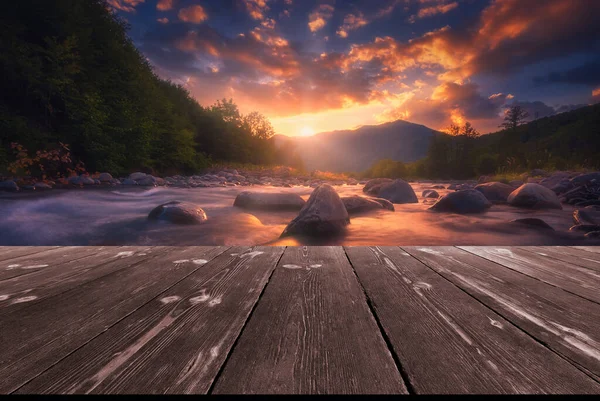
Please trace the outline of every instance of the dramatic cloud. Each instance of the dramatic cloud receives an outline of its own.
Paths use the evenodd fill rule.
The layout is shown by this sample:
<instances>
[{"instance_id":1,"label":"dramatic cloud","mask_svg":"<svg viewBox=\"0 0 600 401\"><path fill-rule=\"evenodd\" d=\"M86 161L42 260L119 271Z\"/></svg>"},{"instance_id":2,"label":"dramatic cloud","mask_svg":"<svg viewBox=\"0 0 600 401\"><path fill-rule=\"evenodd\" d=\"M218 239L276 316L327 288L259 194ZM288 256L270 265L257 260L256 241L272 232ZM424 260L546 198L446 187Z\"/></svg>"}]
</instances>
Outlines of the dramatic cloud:
<instances>
[{"instance_id":1,"label":"dramatic cloud","mask_svg":"<svg viewBox=\"0 0 600 401\"><path fill-rule=\"evenodd\" d=\"M108 5L114 9L127 12L134 12L136 7L140 4L145 2L144 1L146 0L107 0Z\"/></svg>"},{"instance_id":2,"label":"dramatic cloud","mask_svg":"<svg viewBox=\"0 0 600 401\"><path fill-rule=\"evenodd\" d=\"M243 111L257 110L276 120L300 115L325 115L336 110L362 115L365 124L402 118L439 129L469 121L483 132L496 130L505 107L515 102L539 117L567 110L600 99L599 63L600 37L597 22L600 18L600 2L564 0L528 0L526 8L519 0L484 0L477 2L442 0L399 0L345 5L340 2L314 5L286 0L237 0L223 3L223 10L230 6L232 19L224 23L222 18L209 19L203 7L190 1L156 3L158 10L186 5L178 14L180 20L197 25L170 23L168 19L153 17L145 36L139 38L140 48L156 68L158 74L182 84L204 105L218 98L233 97ZM142 0L110 0L120 6L119 12L131 12ZM314 35L336 22L335 36ZM563 96L571 104L549 107ZM413 25L393 23L407 20L412 14L416 17ZM249 18L239 18L240 5ZM143 17L138 13L132 19L134 24ZM336 4L340 15L335 14L331 4ZM554 83L561 84L559 93L554 88ZM348 128L342 119L340 129Z\"/></svg>"},{"instance_id":3,"label":"dramatic cloud","mask_svg":"<svg viewBox=\"0 0 600 401\"><path fill-rule=\"evenodd\" d=\"M339 37L346 38L348 35L348 31L354 30L359 28L368 24L370 22L364 17L363 13L358 13L358 15L350 14L346 15L344 19L343 24L336 32Z\"/></svg>"},{"instance_id":4,"label":"dramatic cloud","mask_svg":"<svg viewBox=\"0 0 600 401\"><path fill-rule=\"evenodd\" d=\"M321 4L311 13L309 15L309 19L308 26L311 32L316 32L323 28L327 23L327 22L332 16L335 8L330 5L325 4Z\"/></svg>"},{"instance_id":5,"label":"dramatic cloud","mask_svg":"<svg viewBox=\"0 0 600 401\"><path fill-rule=\"evenodd\" d=\"M263 20L267 11L270 9L267 4L268 0L243 0L250 17L256 20Z\"/></svg>"},{"instance_id":6,"label":"dramatic cloud","mask_svg":"<svg viewBox=\"0 0 600 401\"><path fill-rule=\"evenodd\" d=\"M161 11L167 11L172 9L174 5L174 0L158 0L156 8Z\"/></svg>"},{"instance_id":7,"label":"dramatic cloud","mask_svg":"<svg viewBox=\"0 0 600 401\"><path fill-rule=\"evenodd\" d=\"M458 7L458 2L452 2L446 4L442 2L441 3L425 7L420 9L417 14L410 17L409 20L412 24L418 19L426 18L427 17L431 17L438 14L444 14ZM421 3L427 3L426 1Z\"/></svg>"},{"instance_id":8,"label":"dramatic cloud","mask_svg":"<svg viewBox=\"0 0 600 401\"><path fill-rule=\"evenodd\" d=\"M199 5L193 5L186 8L181 9L178 14L179 19L182 21L197 24L201 23L208 19L208 16L205 11L203 7Z\"/></svg>"}]
</instances>

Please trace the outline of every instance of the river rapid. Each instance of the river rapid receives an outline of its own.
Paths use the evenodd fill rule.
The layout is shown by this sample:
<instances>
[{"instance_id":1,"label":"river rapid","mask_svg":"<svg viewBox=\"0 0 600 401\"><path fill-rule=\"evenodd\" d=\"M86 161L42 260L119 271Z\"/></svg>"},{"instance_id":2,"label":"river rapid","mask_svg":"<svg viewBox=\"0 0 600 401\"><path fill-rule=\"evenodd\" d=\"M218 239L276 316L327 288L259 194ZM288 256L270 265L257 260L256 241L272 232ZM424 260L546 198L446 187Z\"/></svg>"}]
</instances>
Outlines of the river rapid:
<instances>
[{"instance_id":1,"label":"river rapid","mask_svg":"<svg viewBox=\"0 0 600 401\"><path fill-rule=\"evenodd\" d=\"M424 204L421 192L437 184L447 187L449 183L410 183L419 198L419 204L395 204L395 212L380 210L353 216L345 234L338 237L317 240L299 237L279 238L287 223L298 214L294 211L247 211L232 206L237 193L248 190L266 192L294 192L307 199L314 188L304 187L285 188L264 186L244 187L191 188L158 187L150 189L113 187L106 189L53 190L44 192L0 193L0 246L27 245L61 245L72 246L95 245L304 245L498 245L599 245L600 241L583 238L583 234L567 232L573 224L572 217L573 207L565 204L563 210L531 210L496 204L485 213L473 215L462 215L429 211L430 204ZM146 216L156 206L174 200L196 203L207 213L208 221L197 226L177 225L161 221L149 221ZM556 230L554 231L536 229L509 222L524 217L541 218ZM362 195L362 185L334 186L340 196ZM437 190L442 196L450 190Z\"/></svg>"}]
</instances>

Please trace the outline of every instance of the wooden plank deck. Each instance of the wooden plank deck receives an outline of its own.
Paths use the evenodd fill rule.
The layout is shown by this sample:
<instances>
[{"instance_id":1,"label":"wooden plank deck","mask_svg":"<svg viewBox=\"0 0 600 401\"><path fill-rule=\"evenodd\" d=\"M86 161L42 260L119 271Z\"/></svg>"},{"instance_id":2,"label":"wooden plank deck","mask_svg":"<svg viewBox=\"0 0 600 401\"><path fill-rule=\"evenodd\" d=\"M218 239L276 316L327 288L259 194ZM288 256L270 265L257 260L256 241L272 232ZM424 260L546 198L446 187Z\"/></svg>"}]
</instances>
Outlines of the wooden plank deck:
<instances>
[{"instance_id":1,"label":"wooden plank deck","mask_svg":"<svg viewBox=\"0 0 600 401\"><path fill-rule=\"evenodd\" d=\"M600 394L600 250L592 247L136 247L0 247L0 393L129 393L236 393L283 394L400 393L428 394L435 393L585 393Z\"/></svg>"}]
</instances>

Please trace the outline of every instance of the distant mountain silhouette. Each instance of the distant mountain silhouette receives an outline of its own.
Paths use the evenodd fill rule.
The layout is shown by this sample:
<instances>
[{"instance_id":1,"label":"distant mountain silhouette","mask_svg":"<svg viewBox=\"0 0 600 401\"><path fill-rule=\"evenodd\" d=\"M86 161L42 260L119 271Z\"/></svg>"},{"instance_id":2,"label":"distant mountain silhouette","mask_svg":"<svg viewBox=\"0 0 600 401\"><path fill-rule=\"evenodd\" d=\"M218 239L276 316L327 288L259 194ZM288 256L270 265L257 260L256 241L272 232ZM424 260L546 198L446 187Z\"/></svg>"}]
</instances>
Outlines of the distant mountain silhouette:
<instances>
[{"instance_id":1,"label":"distant mountain silhouette","mask_svg":"<svg viewBox=\"0 0 600 401\"><path fill-rule=\"evenodd\" d=\"M358 172L366 170L375 162L382 159L391 159L404 162L413 162L426 156L430 140L434 134L443 134L425 126L412 123L401 120L377 125L365 125L353 130L340 130L319 133L309 137L289 137L281 135L276 136L275 143L280 145L287 141L292 141L296 146L298 152L308 170L318 170L336 172Z\"/></svg>"}]
</instances>

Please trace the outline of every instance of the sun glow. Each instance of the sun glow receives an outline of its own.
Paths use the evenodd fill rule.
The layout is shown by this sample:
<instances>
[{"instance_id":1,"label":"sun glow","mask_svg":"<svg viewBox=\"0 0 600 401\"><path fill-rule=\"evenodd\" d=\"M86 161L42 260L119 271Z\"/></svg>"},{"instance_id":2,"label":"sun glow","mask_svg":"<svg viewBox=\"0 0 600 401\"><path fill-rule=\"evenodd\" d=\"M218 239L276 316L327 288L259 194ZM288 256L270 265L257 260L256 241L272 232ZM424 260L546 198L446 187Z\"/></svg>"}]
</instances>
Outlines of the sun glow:
<instances>
[{"instance_id":1,"label":"sun glow","mask_svg":"<svg viewBox=\"0 0 600 401\"><path fill-rule=\"evenodd\" d=\"M303 136L311 136L315 134L315 132L313 128L305 126L300 131L300 135Z\"/></svg>"}]
</instances>

